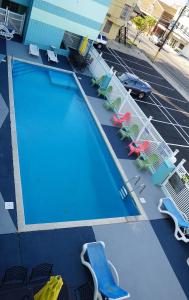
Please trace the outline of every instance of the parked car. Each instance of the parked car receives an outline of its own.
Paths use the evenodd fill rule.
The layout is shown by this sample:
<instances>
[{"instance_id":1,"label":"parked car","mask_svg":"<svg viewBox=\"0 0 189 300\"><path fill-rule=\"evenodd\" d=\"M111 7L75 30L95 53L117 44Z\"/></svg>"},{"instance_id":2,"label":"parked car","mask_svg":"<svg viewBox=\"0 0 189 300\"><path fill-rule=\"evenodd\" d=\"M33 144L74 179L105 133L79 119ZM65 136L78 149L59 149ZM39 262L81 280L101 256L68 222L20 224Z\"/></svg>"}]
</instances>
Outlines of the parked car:
<instances>
[{"instance_id":1,"label":"parked car","mask_svg":"<svg viewBox=\"0 0 189 300\"><path fill-rule=\"evenodd\" d=\"M158 43L155 43L156 46L161 47L164 41L164 39L162 38L158 38L160 39L156 42Z\"/></svg>"},{"instance_id":2,"label":"parked car","mask_svg":"<svg viewBox=\"0 0 189 300\"><path fill-rule=\"evenodd\" d=\"M108 41L106 36L102 34L99 34L95 42L94 43L98 49L102 49L102 47L106 45Z\"/></svg>"},{"instance_id":3,"label":"parked car","mask_svg":"<svg viewBox=\"0 0 189 300\"><path fill-rule=\"evenodd\" d=\"M151 94L152 90L151 86L146 82L142 80L137 76L133 74L129 73L126 72L118 76L119 80L123 83L124 87L128 90L131 90L131 94L135 95L136 96L141 100L146 98Z\"/></svg>"},{"instance_id":4,"label":"parked car","mask_svg":"<svg viewBox=\"0 0 189 300\"><path fill-rule=\"evenodd\" d=\"M162 37L160 37L153 35L151 36L150 36L149 40L155 44L155 45L159 47L163 44L164 40L164 38Z\"/></svg>"},{"instance_id":5,"label":"parked car","mask_svg":"<svg viewBox=\"0 0 189 300\"><path fill-rule=\"evenodd\" d=\"M155 44L158 43L159 39L159 37L155 35L151 35L149 38L149 40Z\"/></svg>"}]
</instances>

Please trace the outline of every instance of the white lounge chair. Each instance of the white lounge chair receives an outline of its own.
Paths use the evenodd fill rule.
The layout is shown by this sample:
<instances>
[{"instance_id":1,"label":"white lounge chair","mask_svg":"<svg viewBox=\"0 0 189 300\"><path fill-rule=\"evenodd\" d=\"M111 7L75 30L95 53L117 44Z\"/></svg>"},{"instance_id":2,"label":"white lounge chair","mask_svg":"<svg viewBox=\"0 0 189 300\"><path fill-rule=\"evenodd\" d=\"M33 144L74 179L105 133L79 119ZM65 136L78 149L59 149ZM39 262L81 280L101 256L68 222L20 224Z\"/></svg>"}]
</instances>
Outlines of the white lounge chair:
<instances>
[{"instance_id":1,"label":"white lounge chair","mask_svg":"<svg viewBox=\"0 0 189 300\"><path fill-rule=\"evenodd\" d=\"M31 44L29 46L29 54L31 54L31 55L39 57L39 49L37 45Z\"/></svg>"},{"instance_id":2,"label":"white lounge chair","mask_svg":"<svg viewBox=\"0 0 189 300\"><path fill-rule=\"evenodd\" d=\"M119 287L119 279L118 274L114 266L106 257L104 249L106 248L104 242L93 242L84 244L81 254L81 260L84 265L89 269L93 278L94 284L94 295L93 300L101 300L105 298L107 300L121 300L129 298L130 296L128 292ZM115 281L111 271L115 274L116 281Z\"/></svg>"},{"instance_id":3,"label":"white lounge chair","mask_svg":"<svg viewBox=\"0 0 189 300\"><path fill-rule=\"evenodd\" d=\"M58 59L57 55L54 51L50 50L47 50L48 60L49 61L55 62L58 63Z\"/></svg>"},{"instance_id":4,"label":"white lounge chair","mask_svg":"<svg viewBox=\"0 0 189 300\"><path fill-rule=\"evenodd\" d=\"M13 30L9 30L4 24L0 23L0 36L3 36L7 39L5 40L9 40L13 38L15 33L15 32L14 28Z\"/></svg>"},{"instance_id":5,"label":"white lounge chair","mask_svg":"<svg viewBox=\"0 0 189 300\"><path fill-rule=\"evenodd\" d=\"M174 201L170 198L162 198L159 203L158 208L160 212L168 215L172 218L175 224L175 230L174 234L175 238L179 241L181 240L188 244L189 240L189 222L187 219L186 215L182 212L179 209L176 205ZM188 234L188 238L187 236Z\"/></svg>"}]
</instances>

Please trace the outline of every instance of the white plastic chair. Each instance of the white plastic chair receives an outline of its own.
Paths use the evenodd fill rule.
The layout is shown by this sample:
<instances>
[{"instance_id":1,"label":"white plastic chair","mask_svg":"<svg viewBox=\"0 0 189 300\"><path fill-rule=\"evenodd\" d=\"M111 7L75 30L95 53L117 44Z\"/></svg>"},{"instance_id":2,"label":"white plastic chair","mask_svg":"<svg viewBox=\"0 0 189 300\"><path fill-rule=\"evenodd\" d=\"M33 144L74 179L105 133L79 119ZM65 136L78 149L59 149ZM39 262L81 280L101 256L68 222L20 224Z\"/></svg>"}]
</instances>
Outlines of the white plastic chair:
<instances>
[{"instance_id":1,"label":"white plastic chair","mask_svg":"<svg viewBox=\"0 0 189 300\"><path fill-rule=\"evenodd\" d=\"M37 45L31 44L29 46L29 54L31 54L31 55L39 57L39 49Z\"/></svg>"},{"instance_id":2,"label":"white plastic chair","mask_svg":"<svg viewBox=\"0 0 189 300\"><path fill-rule=\"evenodd\" d=\"M50 50L47 50L48 60L49 61L55 62L58 63L59 62L58 59L57 55L54 51Z\"/></svg>"}]
</instances>

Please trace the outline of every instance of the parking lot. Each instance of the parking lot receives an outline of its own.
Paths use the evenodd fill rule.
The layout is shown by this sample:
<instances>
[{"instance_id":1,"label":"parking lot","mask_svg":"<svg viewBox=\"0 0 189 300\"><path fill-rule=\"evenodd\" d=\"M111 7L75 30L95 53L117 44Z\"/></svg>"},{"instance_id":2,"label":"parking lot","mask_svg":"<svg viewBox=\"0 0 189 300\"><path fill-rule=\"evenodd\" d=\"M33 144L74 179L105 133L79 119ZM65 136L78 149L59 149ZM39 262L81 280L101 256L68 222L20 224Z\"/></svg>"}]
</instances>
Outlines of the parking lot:
<instances>
[{"instance_id":1,"label":"parking lot","mask_svg":"<svg viewBox=\"0 0 189 300\"><path fill-rule=\"evenodd\" d=\"M184 165L189 172L189 102L159 73L147 62L145 61L110 48L103 49L102 56L109 66L113 66L115 71L122 72L128 72L136 74L140 78L147 82L152 86L153 92L147 99L143 100L134 99L148 118L150 116L154 117L152 121L153 124L165 140L172 150L179 149L180 153L176 155L179 163L181 159L185 158L187 161Z\"/></svg>"}]
</instances>

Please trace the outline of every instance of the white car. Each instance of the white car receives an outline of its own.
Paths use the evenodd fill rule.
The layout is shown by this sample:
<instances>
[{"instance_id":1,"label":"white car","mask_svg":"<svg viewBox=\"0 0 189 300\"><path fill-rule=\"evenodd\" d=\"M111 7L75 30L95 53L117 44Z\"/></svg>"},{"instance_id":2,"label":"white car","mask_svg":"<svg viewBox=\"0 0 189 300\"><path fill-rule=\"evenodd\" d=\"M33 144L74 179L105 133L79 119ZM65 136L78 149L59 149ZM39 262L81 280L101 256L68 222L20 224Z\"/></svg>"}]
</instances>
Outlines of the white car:
<instances>
[{"instance_id":1,"label":"white car","mask_svg":"<svg viewBox=\"0 0 189 300\"><path fill-rule=\"evenodd\" d=\"M98 49L100 49L107 44L108 41L105 35L101 34L99 34L95 42L94 43Z\"/></svg>"},{"instance_id":2,"label":"white car","mask_svg":"<svg viewBox=\"0 0 189 300\"><path fill-rule=\"evenodd\" d=\"M155 44L157 44L159 41L159 37L155 35L151 35L149 38L149 40Z\"/></svg>"}]
</instances>

